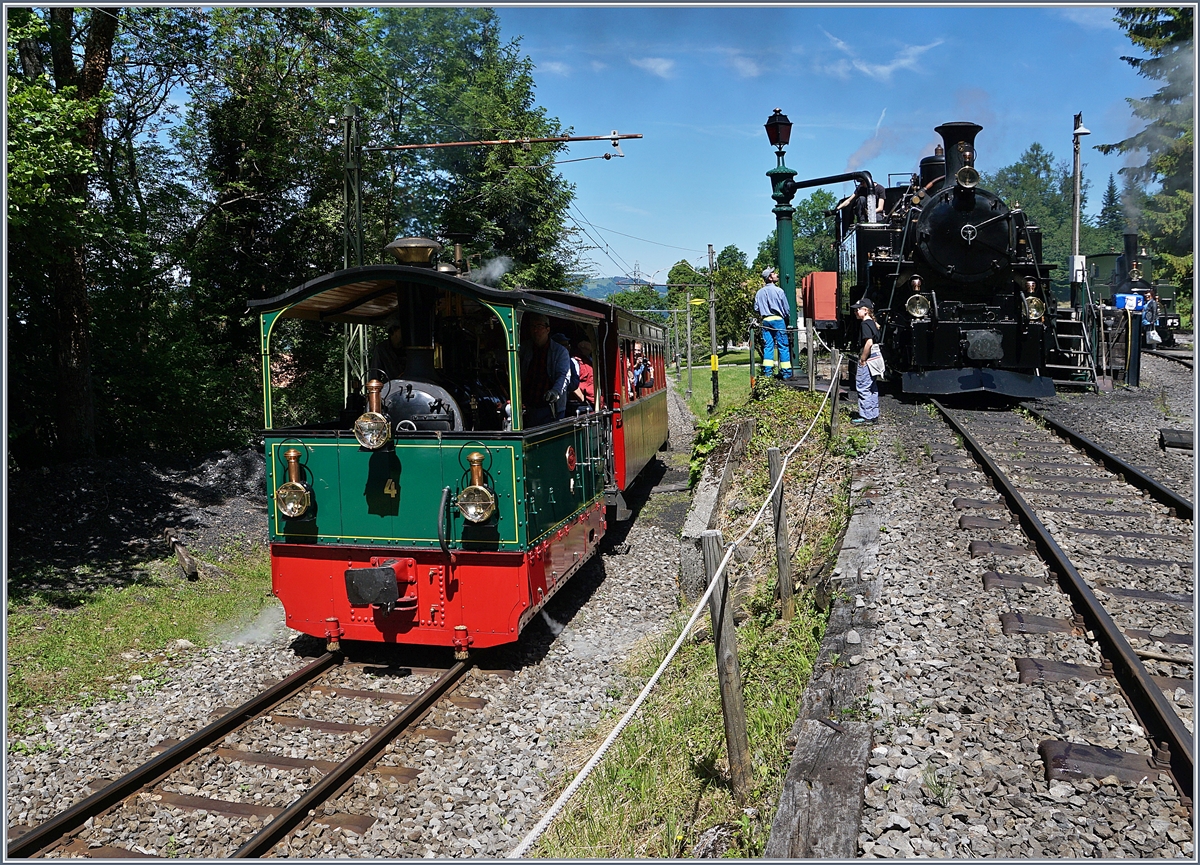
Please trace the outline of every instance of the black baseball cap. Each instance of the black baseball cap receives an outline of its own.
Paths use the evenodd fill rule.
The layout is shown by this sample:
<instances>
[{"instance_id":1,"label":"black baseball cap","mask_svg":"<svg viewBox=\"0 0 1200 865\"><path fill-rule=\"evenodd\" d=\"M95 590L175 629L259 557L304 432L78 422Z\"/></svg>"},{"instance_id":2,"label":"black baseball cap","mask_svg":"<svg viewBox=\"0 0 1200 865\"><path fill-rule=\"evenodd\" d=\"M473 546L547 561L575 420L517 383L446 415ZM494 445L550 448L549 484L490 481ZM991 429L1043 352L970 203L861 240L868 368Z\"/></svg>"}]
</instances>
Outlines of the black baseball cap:
<instances>
[{"instance_id":1,"label":"black baseball cap","mask_svg":"<svg viewBox=\"0 0 1200 865\"><path fill-rule=\"evenodd\" d=\"M874 311L874 303L868 298L864 297L853 303L850 308L852 309L864 308L870 311Z\"/></svg>"}]
</instances>

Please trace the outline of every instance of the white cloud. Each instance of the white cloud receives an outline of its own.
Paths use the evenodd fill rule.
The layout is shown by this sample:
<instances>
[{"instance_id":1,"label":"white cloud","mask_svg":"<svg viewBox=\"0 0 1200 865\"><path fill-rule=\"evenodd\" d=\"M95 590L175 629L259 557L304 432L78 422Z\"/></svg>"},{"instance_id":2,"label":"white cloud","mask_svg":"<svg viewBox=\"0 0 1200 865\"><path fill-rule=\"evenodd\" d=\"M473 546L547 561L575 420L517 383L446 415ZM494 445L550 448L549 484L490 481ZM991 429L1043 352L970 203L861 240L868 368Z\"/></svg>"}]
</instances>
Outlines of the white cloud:
<instances>
[{"instance_id":1,"label":"white cloud","mask_svg":"<svg viewBox=\"0 0 1200 865\"><path fill-rule=\"evenodd\" d=\"M1117 26L1113 20L1115 11L1114 7L1075 6L1069 6L1055 10L1059 17L1086 29L1098 30L1115 29Z\"/></svg>"},{"instance_id":2,"label":"white cloud","mask_svg":"<svg viewBox=\"0 0 1200 865\"><path fill-rule=\"evenodd\" d=\"M556 75L567 76L571 73L571 67L564 63L553 61L548 61L537 64L539 69Z\"/></svg>"},{"instance_id":3,"label":"white cloud","mask_svg":"<svg viewBox=\"0 0 1200 865\"><path fill-rule=\"evenodd\" d=\"M597 60L593 60L590 65L593 72L600 72L608 68L606 63Z\"/></svg>"},{"instance_id":4,"label":"white cloud","mask_svg":"<svg viewBox=\"0 0 1200 865\"><path fill-rule=\"evenodd\" d=\"M818 69L840 80L847 80L851 77L852 67L849 61L843 59L839 59L831 62L818 62L816 65Z\"/></svg>"},{"instance_id":5,"label":"white cloud","mask_svg":"<svg viewBox=\"0 0 1200 865\"><path fill-rule=\"evenodd\" d=\"M675 64L674 60L663 58L645 57L647 58L630 58L630 62L635 66L665 79L671 77Z\"/></svg>"},{"instance_id":6,"label":"white cloud","mask_svg":"<svg viewBox=\"0 0 1200 865\"><path fill-rule=\"evenodd\" d=\"M839 78L848 78L851 68L878 81L888 81L896 71L916 69L921 56L926 52L942 44L942 39L926 45L906 46L900 49L889 63L872 63L859 57L851 46L842 40L823 30L835 48L847 56L848 60L825 64L824 69Z\"/></svg>"},{"instance_id":7,"label":"white cloud","mask_svg":"<svg viewBox=\"0 0 1200 865\"><path fill-rule=\"evenodd\" d=\"M752 78L757 77L762 74L762 70L758 63L751 59L740 55L733 55L730 62L740 78Z\"/></svg>"}]
</instances>

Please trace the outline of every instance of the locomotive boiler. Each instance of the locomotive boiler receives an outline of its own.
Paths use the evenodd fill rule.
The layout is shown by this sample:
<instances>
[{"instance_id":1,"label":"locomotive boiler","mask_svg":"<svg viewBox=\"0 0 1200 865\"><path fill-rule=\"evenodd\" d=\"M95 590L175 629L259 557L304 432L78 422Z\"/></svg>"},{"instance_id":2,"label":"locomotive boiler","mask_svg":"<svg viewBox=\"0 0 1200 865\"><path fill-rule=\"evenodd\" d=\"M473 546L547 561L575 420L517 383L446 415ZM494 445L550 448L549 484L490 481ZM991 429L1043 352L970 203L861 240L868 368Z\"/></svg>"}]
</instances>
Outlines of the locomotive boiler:
<instances>
[{"instance_id":1,"label":"locomotive boiler","mask_svg":"<svg viewBox=\"0 0 1200 865\"><path fill-rule=\"evenodd\" d=\"M1044 368L1053 349L1056 305L1051 302L1049 266L1042 261L1042 234L1017 204L1011 205L980 185L974 140L983 127L971 122L950 122L936 128L944 144L923 160L909 183L886 190L884 222L856 224L846 231L840 243L838 273L844 345L854 345L858 329L848 306L862 296L873 300L881 328L884 355L906 393L943 394L983 391L1024 399L1052 395L1055 387Z\"/></svg>"}]
</instances>

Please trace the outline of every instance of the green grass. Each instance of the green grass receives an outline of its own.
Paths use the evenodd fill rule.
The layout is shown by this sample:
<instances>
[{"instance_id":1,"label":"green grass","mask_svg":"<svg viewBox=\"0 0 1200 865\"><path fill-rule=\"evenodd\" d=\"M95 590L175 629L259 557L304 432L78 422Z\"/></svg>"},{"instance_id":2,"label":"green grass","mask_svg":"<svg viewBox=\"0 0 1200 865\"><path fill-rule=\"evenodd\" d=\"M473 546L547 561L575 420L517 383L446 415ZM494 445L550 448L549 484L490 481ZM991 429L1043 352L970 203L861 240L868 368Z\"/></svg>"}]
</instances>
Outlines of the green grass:
<instances>
[{"instance_id":1,"label":"green grass","mask_svg":"<svg viewBox=\"0 0 1200 865\"><path fill-rule=\"evenodd\" d=\"M749 364L749 349L735 349L726 352L718 351L718 360L721 365L730 364ZM698 367L702 365L706 371L708 367L709 359L708 347L702 349L694 350L693 357L693 364ZM680 367L686 375L686 355L681 353ZM674 363L667 365L673 375ZM756 350L756 355L761 362L761 352Z\"/></svg>"},{"instance_id":2,"label":"green grass","mask_svg":"<svg viewBox=\"0 0 1200 865\"><path fill-rule=\"evenodd\" d=\"M687 858L703 832L719 824L728 827L733 838L726 857L761 857L790 755L786 740L795 721L824 632L825 618L808 590L797 595L795 617L788 623L780 618L780 603L774 599L775 568L773 553L752 560L754 587L745 607L749 616L736 630L753 776L745 803L737 803L732 792L712 639L686 641L645 704L530 854L547 858ZM806 506L790 516L793 530L805 520L809 529L796 552L794 575L800 581L814 568L830 562L850 511L850 459L856 451L845 433L830 443L820 423L813 436L789 464L786 474L797 490L811 489L823 464L825 481L810 514ZM746 448L745 472L738 472L725 501L745 501L741 509L729 508L721 525L727 540L739 532L770 487L765 450L794 442L820 403L820 396L764 381L751 400L724 408L723 418L755 416L757 430ZM679 613L671 629L639 646L625 668L633 683L646 681L677 637L689 611ZM621 709L615 708L609 722L579 743L574 765L583 765L610 729ZM721 418L702 424L698 452L717 441ZM564 788L575 776L568 771L558 782ZM623 703L632 700L632 686Z\"/></svg>"},{"instance_id":3,"label":"green grass","mask_svg":"<svg viewBox=\"0 0 1200 865\"><path fill-rule=\"evenodd\" d=\"M718 370L719 398L718 411L733 405L742 405L749 395L750 388L748 367L729 367L722 364ZM692 382L693 393L687 403L697 419L703 420L709 417L708 408L712 401L711 368L706 367L693 367ZM687 367L681 367L681 380L676 382L673 367L669 375L668 379L681 395L685 394L687 383Z\"/></svg>"},{"instance_id":4,"label":"green grass","mask_svg":"<svg viewBox=\"0 0 1200 865\"><path fill-rule=\"evenodd\" d=\"M753 765L752 788L744 807L734 800L730 786L713 644L686 643L660 680L657 689L562 814L541 839L531 855L552 858L687 858L700 833L721 822L735 826L733 847L727 855L759 857L769 834L770 817L766 803L777 794L790 760L785 740L797 716L800 702L825 625L803 598L791 623L777 620L770 583L764 583L750 605L753 616L738 629L739 657L744 686L748 738ZM633 662L632 676L646 680L675 639L684 619L681 613L673 629L647 647ZM757 808L757 816L751 819L742 808Z\"/></svg>"},{"instance_id":5,"label":"green grass","mask_svg":"<svg viewBox=\"0 0 1200 865\"><path fill-rule=\"evenodd\" d=\"M7 729L11 737L38 726L37 715L58 704L69 702L87 703L112 696L110 689L136 672L150 681L166 673L161 662L172 653L167 647L183 638L201 647L215 639L216 630L250 622L272 599L269 560L265 551L223 562L224 576L207 576L194 583L175 576L173 560L149 563L135 584L121 588L103 588L77 599L77 605L67 610L37 596L20 605L9 603L7 636L8 678Z\"/></svg>"},{"instance_id":6,"label":"green grass","mask_svg":"<svg viewBox=\"0 0 1200 865\"><path fill-rule=\"evenodd\" d=\"M732 349L726 353L718 352L718 359L720 364L748 364L750 361L750 353L748 349Z\"/></svg>"}]
</instances>

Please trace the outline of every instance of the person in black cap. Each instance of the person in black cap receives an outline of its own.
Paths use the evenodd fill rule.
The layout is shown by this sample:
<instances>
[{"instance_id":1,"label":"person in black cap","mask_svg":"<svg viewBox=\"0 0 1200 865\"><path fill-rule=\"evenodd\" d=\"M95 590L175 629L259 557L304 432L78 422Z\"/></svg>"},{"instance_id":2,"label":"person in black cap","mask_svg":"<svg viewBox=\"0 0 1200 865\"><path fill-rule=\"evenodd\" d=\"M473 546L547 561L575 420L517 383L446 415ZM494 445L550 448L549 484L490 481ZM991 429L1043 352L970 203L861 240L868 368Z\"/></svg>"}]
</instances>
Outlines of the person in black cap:
<instances>
[{"instance_id":1,"label":"person in black cap","mask_svg":"<svg viewBox=\"0 0 1200 865\"><path fill-rule=\"evenodd\" d=\"M768 267L761 272L764 284L755 295L754 310L761 320L764 344L763 363L763 374L768 376L775 375L783 379L791 379L793 375L788 336L790 324L790 311L786 294L778 285L779 277L774 267Z\"/></svg>"},{"instance_id":2,"label":"person in black cap","mask_svg":"<svg viewBox=\"0 0 1200 865\"><path fill-rule=\"evenodd\" d=\"M859 334L860 340L855 382L858 395L858 408L859 416L851 422L856 425L873 424L877 422L879 415L879 402L878 385L868 365L868 361L874 359L882 361L879 343L881 336L880 330L874 318L874 307L871 299L864 297L850 305L860 323Z\"/></svg>"}]
</instances>

